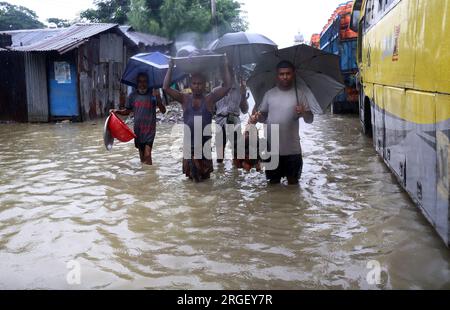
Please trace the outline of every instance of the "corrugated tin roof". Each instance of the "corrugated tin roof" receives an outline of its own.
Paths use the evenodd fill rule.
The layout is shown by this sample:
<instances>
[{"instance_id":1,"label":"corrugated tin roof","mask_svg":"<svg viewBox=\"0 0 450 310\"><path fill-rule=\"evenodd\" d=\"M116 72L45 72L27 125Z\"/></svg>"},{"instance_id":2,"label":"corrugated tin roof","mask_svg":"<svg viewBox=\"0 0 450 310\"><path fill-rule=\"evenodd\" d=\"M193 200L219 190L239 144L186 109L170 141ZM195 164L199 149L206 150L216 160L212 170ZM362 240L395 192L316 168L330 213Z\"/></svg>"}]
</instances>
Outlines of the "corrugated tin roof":
<instances>
[{"instance_id":1,"label":"corrugated tin roof","mask_svg":"<svg viewBox=\"0 0 450 310\"><path fill-rule=\"evenodd\" d=\"M133 27L128 25L124 25L119 27L122 32L133 31L135 30L132 28Z\"/></svg>"},{"instance_id":2,"label":"corrugated tin roof","mask_svg":"<svg viewBox=\"0 0 450 310\"><path fill-rule=\"evenodd\" d=\"M11 35L12 40L13 44L10 46L13 47L28 46L35 43L52 37L56 35L64 29L61 28L57 29L38 29L26 30L4 31L0 32L6 34Z\"/></svg>"},{"instance_id":3,"label":"corrugated tin roof","mask_svg":"<svg viewBox=\"0 0 450 310\"><path fill-rule=\"evenodd\" d=\"M117 24L82 24L80 23L64 29L54 36L35 43L28 46L17 47L13 50L22 51L33 51L37 52L52 51L58 51L61 55L85 43L89 38L118 26Z\"/></svg>"},{"instance_id":4,"label":"corrugated tin roof","mask_svg":"<svg viewBox=\"0 0 450 310\"><path fill-rule=\"evenodd\" d=\"M148 46L164 46L172 44L173 42L166 38L150 34L139 32L134 31L134 29L130 26L121 26L119 27L122 33L126 36L137 46L141 45Z\"/></svg>"}]
</instances>

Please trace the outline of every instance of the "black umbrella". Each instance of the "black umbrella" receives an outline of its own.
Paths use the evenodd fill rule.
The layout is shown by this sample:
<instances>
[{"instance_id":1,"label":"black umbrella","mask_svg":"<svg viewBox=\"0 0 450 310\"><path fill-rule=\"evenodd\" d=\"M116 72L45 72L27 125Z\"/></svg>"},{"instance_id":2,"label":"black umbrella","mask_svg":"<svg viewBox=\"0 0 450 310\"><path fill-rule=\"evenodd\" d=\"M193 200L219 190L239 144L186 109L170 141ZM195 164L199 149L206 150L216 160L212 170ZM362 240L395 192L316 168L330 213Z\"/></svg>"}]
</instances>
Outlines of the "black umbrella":
<instances>
[{"instance_id":1,"label":"black umbrella","mask_svg":"<svg viewBox=\"0 0 450 310\"><path fill-rule=\"evenodd\" d=\"M254 33L237 32L235 33L228 33L223 36L209 45L208 48L213 51L219 53L226 53L232 64L240 67L247 64L255 63L259 60L262 53L277 50L277 45L273 41L262 35Z\"/></svg>"},{"instance_id":2,"label":"black umbrella","mask_svg":"<svg viewBox=\"0 0 450 310\"><path fill-rule=\"evenodd\" d=\"M307 101L314 114L323 114L333 100L344 88L339 62L339 57L335 55L319 50L303 44L287 48L264 54L258 63L247 83L251 90L257 104L260 104L266 91L276 86L276 67L279 62L283 60L287 60L293 63L296 68L296 90L300 89L301 93L296 92L297 96L297 101Z\"/></svg>"}]
</instances>

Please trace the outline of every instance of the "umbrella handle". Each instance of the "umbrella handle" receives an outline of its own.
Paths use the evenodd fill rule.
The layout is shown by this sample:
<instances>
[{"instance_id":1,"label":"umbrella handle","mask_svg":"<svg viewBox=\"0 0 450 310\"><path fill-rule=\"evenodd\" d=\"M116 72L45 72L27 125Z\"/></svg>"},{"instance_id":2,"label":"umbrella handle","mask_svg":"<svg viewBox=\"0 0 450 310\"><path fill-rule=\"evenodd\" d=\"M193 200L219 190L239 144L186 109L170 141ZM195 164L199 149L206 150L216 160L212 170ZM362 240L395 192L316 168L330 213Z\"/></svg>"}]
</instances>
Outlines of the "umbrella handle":
<instances>
[{"instance_id":1,"label":"umbrella handle","mask_svg":"<svg viewBox=\"0 0 450 310\"><path fill-rule=\"evenodd\" d=\"M297 79L297 75L295 71L294 74L294 83L296 98L296 103L297 107L299 105L299 101ZM294 66L296 69L296 61L298 48L298 44L295 49L294 60Z\"/></svg>"},{"instance_id":2,"label":"umbrella handle","mask_svg":"<svg viewBox=\"0 0 450 310\"><path fill-rule=\"evenodd\" d=\"M298 91L298 86L297 75L295 75L295 82L294 80L295 85L295 89L297 104L297 106L304 105L306 97L304 93L303 92L301 93L302 97L301 100L302 98L302 103L300 104L299 96Z\"/></svg>"}]
</instances>

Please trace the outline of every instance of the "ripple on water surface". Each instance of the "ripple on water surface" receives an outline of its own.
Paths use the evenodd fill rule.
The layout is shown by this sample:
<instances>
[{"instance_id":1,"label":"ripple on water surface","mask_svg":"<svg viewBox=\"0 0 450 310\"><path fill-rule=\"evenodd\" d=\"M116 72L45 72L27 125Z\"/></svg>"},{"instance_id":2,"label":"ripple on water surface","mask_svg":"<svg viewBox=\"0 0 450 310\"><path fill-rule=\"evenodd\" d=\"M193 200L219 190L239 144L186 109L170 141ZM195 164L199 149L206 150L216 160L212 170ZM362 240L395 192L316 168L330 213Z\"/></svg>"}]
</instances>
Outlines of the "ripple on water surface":
<instances>
[{"instance_id":1,"label":"ripple on water surface","mask_svg":"<svg viewBox=\"0 0 450 310\"><path fill-rule=\"evenodd\" d=\"M142 167L133 144L116 144L112 152L105 151L102 140L102 122L78 124L0 125L0 288L73 288L66 283L67 262L76 259L82 267L82 288L109 289L118 288L243 289L357 288L450 288L450 256L448 251L375 154L371 141L360 135L358 118L321 116L311 125L301 124L304 159L304 171L300 186L268 186L263 174L254 171L248 174L232 169L229 160L222 166L216 166L211 180L203 184L193 184L182 177L180 160L172 157L169 147L174 139L169 125L159 125L154 150L154 167ZM382 284L373 287L366 282L367 262L378 260L382 267Z\"/></svg>"}]
</instances>

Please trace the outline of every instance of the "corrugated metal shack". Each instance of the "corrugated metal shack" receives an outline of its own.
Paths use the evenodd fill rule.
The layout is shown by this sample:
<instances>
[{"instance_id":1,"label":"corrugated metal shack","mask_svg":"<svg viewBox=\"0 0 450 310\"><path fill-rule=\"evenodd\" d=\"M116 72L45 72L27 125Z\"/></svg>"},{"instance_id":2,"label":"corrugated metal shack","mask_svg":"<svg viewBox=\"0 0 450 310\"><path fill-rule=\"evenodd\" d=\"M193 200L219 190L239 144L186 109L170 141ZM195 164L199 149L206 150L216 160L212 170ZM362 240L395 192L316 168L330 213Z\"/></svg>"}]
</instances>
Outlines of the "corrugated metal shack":
<instances>
[{"instance_id":1,"label":"corrugated metal shack","mask_svg":"<svg viewBox=\"0 0 450 310\"><path fill-rule=\"evenodd\" d=\"M24 90L26 89L24 59L22 54L17 52L9 52L0 48L0 121L13 121L24 122L28 121L27 102L26 93Z\"/></svg>"},{"instance_id":2,"label":"corrugated metal shack","mask_svg":"<svg viewBox=\"0 0 450 310\"><path fill-rule=\"evenodd\" d=\"M64 28L47 28L45 29L32 29L20 30L6 31L1 33L11 36L12 42L11 47L28 46L32 44L54 36L64 30Z\"/></svg>"},{"instance_id":3,"label":"corrugated metal shack","mask_svg":"<svg viewBox=\"0 0 450 310\"><path fill-rule=\"evenodd\" d=\"M5 50L0 51L0 65L2 69L0 75L0 120L24 122L45 122L63 119L83 121L105 116L110 108L116 108L124 104L127 92L125 86L120 83L120 79L129 57L139 52L157 50L164 52L170 50L171 41L165 39L134 32L131 27L120 27L116 24L77 24L65 29L48 29L4 32L12 37L12 45Z\"/></svg>"},{"instance_id":4,"label":"corrugated metal shack","mask_svg":"<svg viewBox=\"0 0 450 310\"><path fill-rule=\"evenodd\" d=\"M120 26L119 28L124 35L131 41L133 42L134 47L130 56L140 53L158 52L165 53L170 53L173 42L165 38L150 34L145 33L137 32L130 26Z\"/></svg>"}]
</instances>

